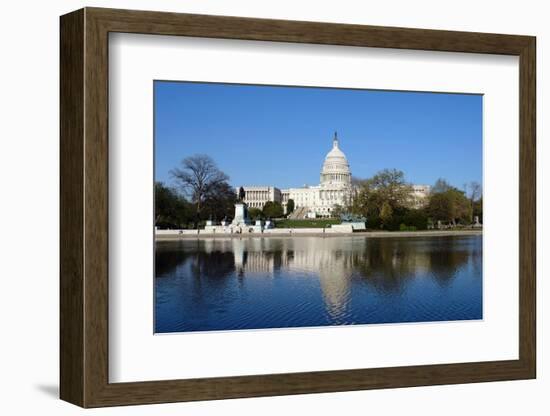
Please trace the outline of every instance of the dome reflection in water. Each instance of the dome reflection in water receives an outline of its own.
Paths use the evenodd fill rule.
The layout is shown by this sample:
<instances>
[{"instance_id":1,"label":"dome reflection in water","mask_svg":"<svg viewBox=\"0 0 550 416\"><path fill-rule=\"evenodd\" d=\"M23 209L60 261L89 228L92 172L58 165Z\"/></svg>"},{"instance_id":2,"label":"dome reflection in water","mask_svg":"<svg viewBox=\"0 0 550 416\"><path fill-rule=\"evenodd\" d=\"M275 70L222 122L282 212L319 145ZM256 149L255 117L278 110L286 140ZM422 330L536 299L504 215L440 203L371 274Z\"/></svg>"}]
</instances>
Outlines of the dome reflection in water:
<instances>
[{"instance_id":1,"label":"dome reflection in water","mask_svg":"<svg viewBox=\"0 0 550 416\"><path fill-rule=\"evenodd\" d=\"M468 320L482 319L482 236L392 238L366 238L362 236L310 237L226 238L156 242L155 310L155 333L175 332L326 326L339 325Z\"/></svg>"}]
</instances>

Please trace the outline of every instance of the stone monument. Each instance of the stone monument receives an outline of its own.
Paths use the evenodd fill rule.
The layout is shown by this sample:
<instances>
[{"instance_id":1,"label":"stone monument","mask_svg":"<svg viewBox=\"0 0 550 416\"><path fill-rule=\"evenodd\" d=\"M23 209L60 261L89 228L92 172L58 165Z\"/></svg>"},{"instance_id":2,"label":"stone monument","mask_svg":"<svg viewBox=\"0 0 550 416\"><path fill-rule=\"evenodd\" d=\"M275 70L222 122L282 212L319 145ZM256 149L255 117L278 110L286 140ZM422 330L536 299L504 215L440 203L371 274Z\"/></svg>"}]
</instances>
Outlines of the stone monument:
<instances>
[{"instance_id":1,"label":"stone monument","mask_svg":"<svg viewBox=\"0 0 550 416\"><path fill-rule=\"evenodd\" d=\"M351 226L353 231L366 231L366 224L367 218L363 216L355 215L348 213L341 213L340 216L341 224L339 224L340 228L345 229L345 226ZM334 225L331 227L334 228ZM337 226L336 228L338 228L338 224Z\"/></svg>"},{"instance_id":2,"label":"stone monument","mask_svg":"<svg viewBox=\"0 0 550 416\"><path fill-rule=\"evenodd\" d=\"M481 228L482 226L483 225L479 222L479 218L478 216L474 216L474 224L471 226L474 228Z\"/></svg>"},{"instance_id":3,"label":"stone monument","mask_svg":"<svg viewBox=\"0 0 550 416\"><path fill-rule=\"evenodd\" d=\"M236 203L235 204L235 213L234 218L232 224L237 226L242 225L249 225L250 221L248 217L248 212L247 205L243 202L238 202Z\"/></svg>"},{"instance_id":4,"label":"stone monument","mask_svg":"<svg viewBox=\"0 0 550 416\"><path fill-rule=\"evenodd\" d=\"M248 217L248 207L244 202L245 196L245 192L243 187L241 186L238 193L238 198L235 204L235 211L234 218L232 222L232 226L245 226L250 224L250 221Z\"/></svg>"}]
</instances>

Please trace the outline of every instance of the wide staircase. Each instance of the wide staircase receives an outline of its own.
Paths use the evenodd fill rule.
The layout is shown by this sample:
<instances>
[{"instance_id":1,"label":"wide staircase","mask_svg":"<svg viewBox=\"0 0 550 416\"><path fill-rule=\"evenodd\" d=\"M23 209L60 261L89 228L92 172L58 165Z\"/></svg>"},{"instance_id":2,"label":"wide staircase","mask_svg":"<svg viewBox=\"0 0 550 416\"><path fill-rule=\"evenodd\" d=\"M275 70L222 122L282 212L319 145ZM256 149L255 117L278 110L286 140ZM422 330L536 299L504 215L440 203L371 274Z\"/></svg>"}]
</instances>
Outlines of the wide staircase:
<instances>
[{"instance_id":1,"label":"wide staircase","mask_svg":"<svg viewBox=\"0 0 550 416\"><path fill-rule=\"evenodd\" d=\"M308 211L306 207L297 207L290 215L289 213L288 219L293 219L291 220L300 219L305 219L307 215Z\"/></svg>"}]
</instances>

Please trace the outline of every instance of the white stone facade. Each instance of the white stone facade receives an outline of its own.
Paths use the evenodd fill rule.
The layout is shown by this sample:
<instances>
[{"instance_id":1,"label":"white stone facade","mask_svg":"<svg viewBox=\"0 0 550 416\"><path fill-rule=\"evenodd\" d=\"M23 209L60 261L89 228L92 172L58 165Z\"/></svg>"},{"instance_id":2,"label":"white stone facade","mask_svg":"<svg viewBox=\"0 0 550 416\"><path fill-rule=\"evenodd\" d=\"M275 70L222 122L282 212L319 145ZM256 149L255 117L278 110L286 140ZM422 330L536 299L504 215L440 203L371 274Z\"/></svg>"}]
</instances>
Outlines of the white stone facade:
<instances>
[{"instance_id":1,"label":"white stone facade","mask_svg":"<svg viewBox=\"0 0 550 416\"><path fill-rule=\"evenodd\" d=\"M427 185L412 185L411 204L413 208L421 208L425 206L429 200L428 198L430 194L431 190L431 186Z\"/></svg>"},{"instance_id":2,"label":"white stone facade","mask_svg":"<svg viewBox=\"0 0 550 416\"><path fill-rule=\"evenodd\" d=\"M336 132L333 139L333 146L326 156L320 174L320 184L316 186L307 186L299 188L290 188L281 192L286 197L282 200L286 210L286 202L290 199L294 200L295 207L295 211L302 212L303 216L312 217L328 217L332 216L332 212L336 206L347 206L351 201L352 193L351 176L351 172L349 164L345 155L339 147L339 142Z\"/></svg>"},{"instance_id":3,"label":"white stone facade","mask_svg":"<svg viewBox=\"0 0 550 416\"><path fill-rule=\"evenodd\" d=\"M270 201L282 203L281 190L275 187L269 186L242 186L245 192L245 196L244 201L249 208L254 208L263 209L266 202ZM236 188L237 196L239 192L240 187Z\"/></svg>"}]
</instances>

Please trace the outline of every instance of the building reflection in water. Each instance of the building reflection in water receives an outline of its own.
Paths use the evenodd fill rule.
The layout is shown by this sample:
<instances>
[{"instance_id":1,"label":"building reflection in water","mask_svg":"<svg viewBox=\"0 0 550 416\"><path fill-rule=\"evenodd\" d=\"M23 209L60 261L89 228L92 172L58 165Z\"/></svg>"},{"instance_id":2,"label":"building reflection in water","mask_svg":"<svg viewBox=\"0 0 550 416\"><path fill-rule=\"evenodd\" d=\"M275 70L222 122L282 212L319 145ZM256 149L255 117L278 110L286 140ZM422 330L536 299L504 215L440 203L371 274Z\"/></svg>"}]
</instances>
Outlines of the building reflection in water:
<instances>
[{"instance_id":1,"label":"building reflection in water","mask_svg":"<svg viewBox=\"0 0 550 416\"><path fill-rule=\"evenodd\" d=\"M367 285L368 293L375 292L381 294L400 294L412 279L430 279L443 288L450 285L460 269L467 265L471 266L474 276L481 276L481 262L482 248L481 237L474 239L461 237L401 238L366 238L359 236L347 237L331 237L231 238L196 240L184 240L176 242L158 242L156 249L156 275L158 279L172 275L178 268L188 264L190 273L196 280L207 279L218 287L223 287L225 279L245 279L308 278L318 280L326 312L334 324L347 323L348 309L353 299L353 285ZM211 295L211 287L208 294L201 292L201 284L196 284L193 289L195 298Z\"/></svg>"}]
</instances>

